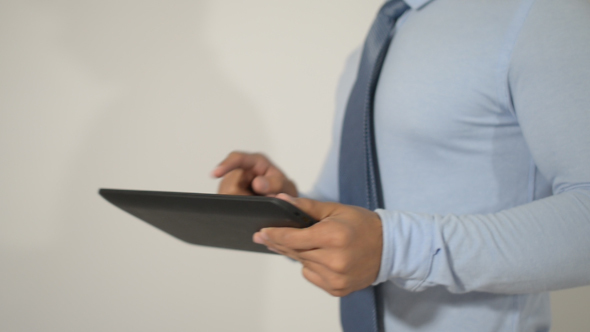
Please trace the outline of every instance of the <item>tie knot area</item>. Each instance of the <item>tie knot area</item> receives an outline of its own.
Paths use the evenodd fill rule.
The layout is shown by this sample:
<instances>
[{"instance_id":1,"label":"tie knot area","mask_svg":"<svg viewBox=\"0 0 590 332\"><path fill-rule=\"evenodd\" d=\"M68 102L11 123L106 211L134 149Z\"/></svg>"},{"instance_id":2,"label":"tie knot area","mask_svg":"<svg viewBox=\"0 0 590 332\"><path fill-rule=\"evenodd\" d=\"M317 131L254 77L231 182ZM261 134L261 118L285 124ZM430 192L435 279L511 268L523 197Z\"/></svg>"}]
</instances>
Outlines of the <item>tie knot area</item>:
<instances>
[{"instance_id":1,"label":"tie knot area","mask_svg":"<svg viewBox=\"0 0 590 332\"><path fill-rule=\"evenodd\" d=\"M378 15L380 16L382 15L386 17L390 20L397 20L404 12L410 8L405 1L401 0L392 0L385 3L381 8Z\"/></svg>"}]
</instances>

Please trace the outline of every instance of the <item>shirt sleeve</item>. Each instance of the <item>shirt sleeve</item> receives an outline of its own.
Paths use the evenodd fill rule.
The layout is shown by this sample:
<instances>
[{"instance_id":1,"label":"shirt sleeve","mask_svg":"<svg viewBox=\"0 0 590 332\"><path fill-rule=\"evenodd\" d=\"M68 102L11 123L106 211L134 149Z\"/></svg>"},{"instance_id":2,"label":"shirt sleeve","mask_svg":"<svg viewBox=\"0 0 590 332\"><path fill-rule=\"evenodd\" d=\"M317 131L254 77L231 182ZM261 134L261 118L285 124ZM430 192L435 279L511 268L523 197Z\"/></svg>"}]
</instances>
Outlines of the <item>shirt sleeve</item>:
<instances>
[{"instance_id":1,"label":"shirt sleeve","mask_svg":"<svg viewBox=\"0 0 590 332\"><path fill-rule=\"evenodd\" d=\"M508 80L515 113L538 171L552 184L553 195L524 205L491 214L471 215L436 215L387 210L377 210L383 222L384 232L384 244L381 269L375 284L389 280L401 287L413 291L420 291L433 286L442 286L455 293L478 291L509 294L541 292L586 285L590 284L590 67L590 2L583 0L552 1L539 0L533 5L513 50Z\"/></svg>"}]
</instances>

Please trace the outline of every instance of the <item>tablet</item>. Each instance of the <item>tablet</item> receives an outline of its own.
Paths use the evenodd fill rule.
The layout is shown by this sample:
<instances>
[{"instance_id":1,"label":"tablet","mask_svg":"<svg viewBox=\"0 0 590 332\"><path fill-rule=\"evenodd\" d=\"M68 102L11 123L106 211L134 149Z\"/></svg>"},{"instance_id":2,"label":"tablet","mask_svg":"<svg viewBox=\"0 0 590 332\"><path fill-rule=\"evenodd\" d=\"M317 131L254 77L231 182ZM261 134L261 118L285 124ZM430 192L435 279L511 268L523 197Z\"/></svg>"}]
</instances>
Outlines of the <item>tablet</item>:
<instances>
[{"instance_id":1,"label":"tablet","mask_svg":"<svg viewBox=\"0 0 590 332\"><path fill-rule=\"evenodd\" d=\"M275 253L266 249L266 246L254 243L252 239L253 234L263 228L270 227L285 227L304 228L313 225L316 221L305 213L291 204L281 199L259 196L241 196L210 194L128 190L112 189L100 189L99 194L111 203L134 216L179 239L192 244L265 253Z\"/></svg>"}]
</instances>

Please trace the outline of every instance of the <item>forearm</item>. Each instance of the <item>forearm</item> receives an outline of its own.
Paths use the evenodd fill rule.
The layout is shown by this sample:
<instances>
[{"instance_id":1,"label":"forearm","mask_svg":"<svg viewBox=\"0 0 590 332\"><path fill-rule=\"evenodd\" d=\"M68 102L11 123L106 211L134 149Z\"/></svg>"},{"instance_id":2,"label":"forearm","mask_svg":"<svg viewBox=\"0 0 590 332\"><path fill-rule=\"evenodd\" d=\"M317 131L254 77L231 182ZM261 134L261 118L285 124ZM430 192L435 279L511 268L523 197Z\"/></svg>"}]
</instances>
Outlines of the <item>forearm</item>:
<instances>
[{"instance_id":1,"label":"forearm","mask_svg":"<svg viewBox=\"0 0 590 332\"><path fill-rule=\"evenodd\" d=\"M459 293L477 291L509 294L542 292L590 284L590 188L573 190L501 212L483 215L444 216L379 210L384 229L384 249L381 269L377 282L391 280L399 286L412 291L420 291L433 286L445 286L450 292Z\"/></svg>"}]
</instances>

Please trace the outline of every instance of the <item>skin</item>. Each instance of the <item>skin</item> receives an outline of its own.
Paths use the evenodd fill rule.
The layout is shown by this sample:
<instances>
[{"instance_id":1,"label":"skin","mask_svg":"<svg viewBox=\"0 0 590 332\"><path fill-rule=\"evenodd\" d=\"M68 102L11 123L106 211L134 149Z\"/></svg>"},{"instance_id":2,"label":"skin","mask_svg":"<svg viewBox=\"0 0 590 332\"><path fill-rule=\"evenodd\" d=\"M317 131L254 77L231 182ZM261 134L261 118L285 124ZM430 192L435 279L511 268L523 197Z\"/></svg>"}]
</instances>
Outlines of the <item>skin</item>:
<instances>
[{"instance_id":1,"label":"skin","mask_svg":"<svg viewBox=\"0 0 590 332\"><path fill-rule=\"evenodd\" d=\"M306 229L284 228L265 228L254 234L253 241L266 246L271 250L296 260L302 263L302 274L307 280L334 296L342 297L371 285L375 280L380 269L382 246L382 225L378 213L359 207L330 202L324 202L298 197L296 185L264 155L239 152L232 152L212 171L212 177L221 178L218 194L245 195L260 195L275 196L292 204L320 222Z\"/></svg>"}]
</instances>

